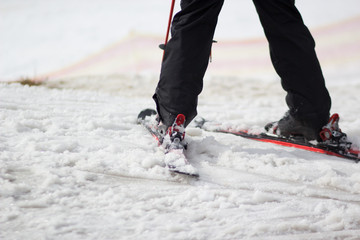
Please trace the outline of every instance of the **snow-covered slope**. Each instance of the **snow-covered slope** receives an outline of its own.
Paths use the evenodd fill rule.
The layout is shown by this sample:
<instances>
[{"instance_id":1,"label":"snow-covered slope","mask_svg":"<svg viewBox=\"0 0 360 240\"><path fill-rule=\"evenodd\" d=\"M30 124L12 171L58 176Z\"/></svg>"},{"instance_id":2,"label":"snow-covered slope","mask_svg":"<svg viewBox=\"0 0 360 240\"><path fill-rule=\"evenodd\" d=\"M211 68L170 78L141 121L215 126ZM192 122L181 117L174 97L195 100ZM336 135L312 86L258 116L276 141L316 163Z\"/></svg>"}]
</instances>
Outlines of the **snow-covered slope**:
<instances>
[{"instance_id":1,"label":"snow-covered slope","mask_svg":"<svg viewBox=\"0 0 360 240\"><path fill-rule=\"evenodd\" d=\"M188 128L187 135L189 143L188 158L199 170L201 177L197 180L171 176L163 167L163 154L152 139L142 127L136 124L136 115L143 107L154 106L149 97L129 96L129 89L112 93L78 90L64 90L16 85L1 85L0 92L0 164L0 209L0 239L226 239L289 239L356 239L360 233L360 165L333 157L256 142L229 135L209 133L196 129ZM241 90L227 98L208 92L201 98L199 112L202 116L245 126L262 126L270 119L277 119L285 109L280 90L270 84L262 83L269 91L263 95L255 81L240 81ZM358 104L360 100L356 90L360 87L358 83L350 86L329 86L335 99L335 108L339 109L343 117L341 126L355 142L360 143L359 120L354 113L360 112ZM227 88L218 84L217 90L226 94Z\"/></svg>"},{"instance_id":2,"label":"snow-covered slope","mask_svg":"<svg viewBox=\"0 0 360 240\"><path fill-rule=\"evenodd\" d=\"M40 86L29 87L18 84L0 84L0 239L253 239L360 239L360 165L334 157L247 140L239 137L217 133L211 133L189 127L187 133L189 148L187 154L191 163L199 169L200 179L194 179L171 175L163 166L163 153L143 128L136 124L136 116L142 108L155 107L151 97L157 82L157 73L139 74L135 71L129 74L93 76L85 75L73 78L51 80ZM165 12L166 20L169 6L163 4L163 0L111 1L101 5L95 0L34 1L30 4L22 0L0 1L0 31L10 33L0 38L0 80L35 75L61 69L122 38L132 29L147 33L162 34L166 24L159 14ZM331 48L336 57L333 61L331 55L319 56L325 60L325 74L333 102L332 112L340 113L340 126L355 144L360 145L360 89L358 44L349 41L349 30L338 28L359 12L358 0L328 1L325 8L322 0L304 0L297 3L311 26L330 25L319 29L325 48ZM206 76L204 90L199 99L199 116L244 127L262 127L269 121L279 119L286 110L285 95L274 73L255 72L253 77L217 74L215 62ZM252 2L230 0L225 4L217 33L231 48L232 38L258 37L261 31L254 12L249 11ZM233 31L233 21L242 23L242 28L251 30L246 37L241 31ZM344 64L342 52L354 57L355 66ZM326 36L335 32L333 25L341 34L326 42ZM106 28L92 18L104 20ZM109 65L102 62L103 58L98 58L98 66ZM315 12L315 7L321 8L322 16ZM149 24L149 18L162 24ZM351 21L355 37L359 34ZM236 7L244 14L234 13ZM20 40L25 35L28 41ZM154 11L146 11L154 6Z\"/></svg>"}]
</instances>

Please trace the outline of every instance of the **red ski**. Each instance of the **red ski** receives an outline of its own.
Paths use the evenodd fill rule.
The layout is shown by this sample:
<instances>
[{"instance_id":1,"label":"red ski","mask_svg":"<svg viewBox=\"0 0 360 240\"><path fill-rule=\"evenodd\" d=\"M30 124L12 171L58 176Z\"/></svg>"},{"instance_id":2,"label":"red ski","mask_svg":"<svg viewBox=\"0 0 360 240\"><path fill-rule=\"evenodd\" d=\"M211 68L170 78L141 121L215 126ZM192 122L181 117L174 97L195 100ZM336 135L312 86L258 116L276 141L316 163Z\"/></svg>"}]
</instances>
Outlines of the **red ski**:
<instances>
[{"instance_id":1,"label":"red ski","mask_svg":"<svg viewBox=\"0 0 360 240\"><path fill-rule=\"evenodd\" d=\"M320 136L326 140L322 142L312 141L306 141L303 137L295 136L289 138L270 133L264 132L257 132L250 130L238 130L234 128L222 128L220 124L216 124L208 122L201 118L196 119L196 126L207 131L224 133L231 134L258 141L271 143L288 147L292 147L305 150L334 156L351 160L355 161L356 163L360 161L360 150L354 146L349 142L338 144L333 143L329 139L336 137L331 135L332 126L334 126L330 124L336 121L336 125L339 119L338 115L333 114L329 121L329 125L325 126L321 134L327 136Z\"/></svg>"}]
</instances>

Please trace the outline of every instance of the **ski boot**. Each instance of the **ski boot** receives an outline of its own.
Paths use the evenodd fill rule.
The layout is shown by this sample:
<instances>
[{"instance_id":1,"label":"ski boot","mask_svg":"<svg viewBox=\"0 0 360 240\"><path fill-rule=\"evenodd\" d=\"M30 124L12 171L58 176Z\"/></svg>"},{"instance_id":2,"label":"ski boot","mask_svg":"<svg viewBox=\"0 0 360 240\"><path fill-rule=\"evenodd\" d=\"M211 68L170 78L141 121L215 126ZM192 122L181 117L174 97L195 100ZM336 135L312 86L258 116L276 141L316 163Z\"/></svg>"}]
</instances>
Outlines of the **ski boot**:
<instances>
[{"instance_id":1,"label":"ski boot","mask_svg":"<svg viewBox=\"0 0 360 240\"><path fill-rule=\"evenodd\" d=\"M159 145L163 145L165 149L178 149L182 148L186 149L187 145L184 140L185 136L185 126L184 128L185 121L185 117L183 114L179 114L176 118L174 122L170 127L162 123L159 116L155 110L151 109L142 110L138 116L138 123L143 124L151 133L155 137L159 144Z\"/></svg>"},{"instance_id":2,"label":"ski boot","mask_svg":"<svg viewBox=\"0 0 360 240\"><path fill-rule=\"evenodd\" d=\"M318 127L314 126L315 124L301 120L297 119L291 115L288 110L285 114L283 118L276 122L272 122L266 125L265 129L268 134L272 134L276 135L280 137L290 138L294 138L298 140L303 139L306 141L310 141L315 140L320 141L321 139L319 135L319 130L320 132L322 124Z\"/></svg>"}]
</instances>

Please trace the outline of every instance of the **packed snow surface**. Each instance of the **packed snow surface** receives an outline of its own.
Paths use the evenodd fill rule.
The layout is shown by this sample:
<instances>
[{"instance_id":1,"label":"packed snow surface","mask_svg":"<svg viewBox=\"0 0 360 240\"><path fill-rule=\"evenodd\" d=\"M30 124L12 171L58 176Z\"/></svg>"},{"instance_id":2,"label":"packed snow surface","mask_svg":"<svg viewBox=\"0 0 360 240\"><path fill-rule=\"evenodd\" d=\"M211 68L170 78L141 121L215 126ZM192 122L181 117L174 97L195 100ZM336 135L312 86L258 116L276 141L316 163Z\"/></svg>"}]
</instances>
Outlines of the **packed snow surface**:
<instances>
[{"instance_id":1,"label":"packed snow surface","mask_svg":"<svg viewBox=\"0 0 360 240\"><path fill-rule=\"evenodd\" d=\"M187 156L189 161L199 172L199 179L173 174L164 167L164 153L143 127L137 124L136 115L145 108L155 107L151 97L156 86L158 73L99 76L85 76L65 80L51 80L39 86L0 83L0 239L183 239L360 239L360 165L340 158L248 140L240 137L219 133L211 133L189 126L186 131L188 146ZM0 2L0 27L3 33L0 46L0 79L19 78L34 71L43 72L61 68L123 37L131 30L162 34L167 24L159 16L165 12L167 18L169 5L163 5L163 0L112 1L99 5L98 0L31 1L13 0ZM275 74L263 79L255 71L253 77L206 75L204 90L199 99L198 115L210 120L243 128L260 128L270 121L277 120L286 112L285 95ZM340 113L340 126L354 144L360 146L360 68L342 66L338 68L323 68L333 103L331 111ZM261 29L256 30L248 19L253 17L259 27L253 7L248 10L252 2L230 0L225 3L217 35L226 39L260 35ZM297 1L310 25L326 24L359 14L358 0L341 1L329 0L325 7L322 0ZM358 44L349 49L336 48L338 54L346 50L354 52L354 62L359 63ZM233 21L244 23L241 28L250 30L247 36L233 29ZM96 21L100 19L108 24L103 25ZM325 15L315 13L315 7ZM336 40L342 43L346 40L340 38Z\"/></svg>"},{"instance_id":2,"label":"packed snow surface","mask_svg":"<svg viewBox=\"0 0 360 240\"><path fill-rule=\"evenodd\" d=\"M200 178L196 179L173 175L164 168L164 154L147 131L136 123L136 116L141 109L153 105L149 97L129 97L128 90L120 91L115 94L98 91L52 89L11 84L0 86L0 124L0 183L0 239L239 239L243 238L256 239L356 239L360 234L360 165L353 162L329 156L257 142L230 135L211 133L190 127L187 132L189 147L187 154L189 161L199 170ZM200 101L199 112L204 117L245 127L264 125L270 119L277 119L284 108L280 90L265 84L270 91L261 96L262 88L255 87L261 83L239 80L239 84L243 83L239 96L232 96L229 102L226 97L205 94ZM360 143L359 120L354 114L359 112L359 84L330 87L343 116L341 126L355 142ZM342 92L349 88L348 94L343 96ZM226 92L226 88L217 88L221 92Z\"/></svg>"}]
</instances>

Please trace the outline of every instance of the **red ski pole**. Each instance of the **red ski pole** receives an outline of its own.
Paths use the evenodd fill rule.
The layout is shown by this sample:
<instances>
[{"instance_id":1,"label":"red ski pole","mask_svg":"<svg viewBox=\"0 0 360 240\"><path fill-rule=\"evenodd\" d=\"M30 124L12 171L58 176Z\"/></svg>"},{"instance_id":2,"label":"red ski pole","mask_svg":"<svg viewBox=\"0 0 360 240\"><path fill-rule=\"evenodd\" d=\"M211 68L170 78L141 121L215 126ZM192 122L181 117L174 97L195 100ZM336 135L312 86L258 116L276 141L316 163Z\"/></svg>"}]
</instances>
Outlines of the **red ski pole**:
<instances>
[{"instance_id":1,"label":"red ski pole","mask_svg":"<svg viewBox=\"0 0 360 240\"><path fill-rule=\"evenodd\" d=\"M176 0L172 0L170 11L169 19L168 21L168 25L167 29L166 36L164 44L164 48L163 57L164 59L165 49L168 41L169 35L172 19L174 9L175 1Z\"/></svg>"}]
</instances>

